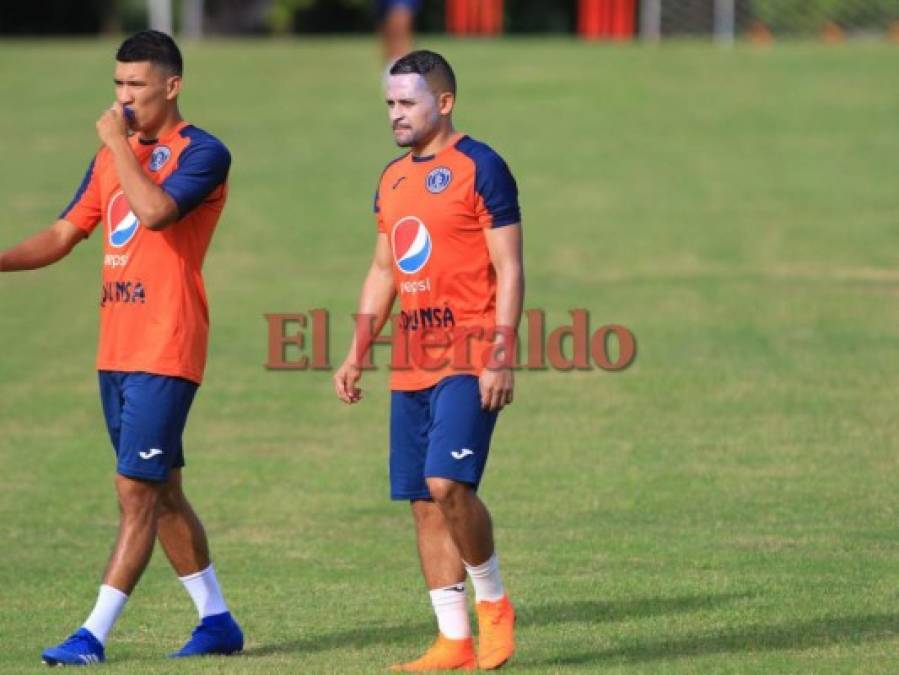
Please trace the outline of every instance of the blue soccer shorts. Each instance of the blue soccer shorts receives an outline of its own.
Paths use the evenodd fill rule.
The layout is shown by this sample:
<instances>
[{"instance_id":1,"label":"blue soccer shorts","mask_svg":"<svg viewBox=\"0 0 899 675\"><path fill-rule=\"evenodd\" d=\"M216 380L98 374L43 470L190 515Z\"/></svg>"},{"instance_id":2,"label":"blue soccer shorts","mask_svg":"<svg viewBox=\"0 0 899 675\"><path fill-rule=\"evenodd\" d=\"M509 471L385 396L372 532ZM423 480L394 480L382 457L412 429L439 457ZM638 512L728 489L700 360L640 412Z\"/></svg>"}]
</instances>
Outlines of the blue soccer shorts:
<instances>
[{"instance_id":1,"label":"blue soccer shorts","mask_svg":"<svg viewBox=\"0 0 899 675\"><path fill-rule=\"evenodd\" d=\"M436 385L421 391L391 391L390 438L390 458L389 462L391 497L395 500L431 499L425 478L438 477L468 484L477 489L486 465L491 437L499 413L481 409L478 377L470 375L454 375L443 379Z\"/></svg>"},{"instance_id":2,"label":"blue soccer shorts","mask_svg":"<svg viewBox=\"0 0 899 675\"><path fill-rule=\"evenodd\" d=\"M198 384L184 379L138 372L99 371L99 382L102 405L107 427L117 458L117 472L121 475L136 479L165 482L172 468L184 467L182 435Z\"/></svg>"}]
</instances>

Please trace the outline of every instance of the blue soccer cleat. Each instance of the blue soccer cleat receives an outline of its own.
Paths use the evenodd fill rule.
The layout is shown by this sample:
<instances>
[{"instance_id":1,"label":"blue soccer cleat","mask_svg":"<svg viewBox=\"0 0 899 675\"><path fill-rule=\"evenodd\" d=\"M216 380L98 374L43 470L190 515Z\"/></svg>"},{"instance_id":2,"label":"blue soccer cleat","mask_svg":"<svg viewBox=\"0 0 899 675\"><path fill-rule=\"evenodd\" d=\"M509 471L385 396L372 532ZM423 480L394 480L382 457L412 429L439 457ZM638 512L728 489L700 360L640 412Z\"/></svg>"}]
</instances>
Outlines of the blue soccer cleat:
<instances>
[{"instance_id":1,"label":"blue soccer cleat","mask_svg":"<svg viewBox=\"0 0 899 675\"><path fill-rule=\"evenodd\" d=\"M209 655L229 655L237 653L243 649L244 639L243 632L229 611L225 613L204 617L201 622L193 631L190 639L179 651L170 655L173 658Z\"/></svg>"},{"instance_id":2,"label":"blue soccer cleat","mask_svg":"<svg viewBox=\"0 0 899 675\"><path fill-rule=\"evenodd\" d=\"M43 662L49 666L60 666L64 665L83 666L99 663L105 661L104 647L91 632L82 627L60 644L44 651L42 655Z\"/></svg>"}]
</instances>

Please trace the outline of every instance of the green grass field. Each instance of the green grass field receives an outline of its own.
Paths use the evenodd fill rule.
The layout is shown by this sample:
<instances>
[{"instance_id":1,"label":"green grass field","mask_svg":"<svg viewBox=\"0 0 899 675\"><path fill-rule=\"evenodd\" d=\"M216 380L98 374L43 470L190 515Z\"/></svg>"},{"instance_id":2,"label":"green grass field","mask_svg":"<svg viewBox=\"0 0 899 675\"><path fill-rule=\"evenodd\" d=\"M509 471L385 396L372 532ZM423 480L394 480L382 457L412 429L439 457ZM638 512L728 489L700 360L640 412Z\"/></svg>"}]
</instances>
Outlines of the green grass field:
<instances>
[{"instance_id":1,"label":"green grass field","mask_svg":"<svg viewBox=\"0 0 899 675\"><path fill-rule=\"evenodd\" d=\"M510 670L533 672L896 673L899 669L899 359L897 351L899 284L899 76L896 47L872 42L826 47L807 43L722 51L704 44L607 48L564 41L426 42L447 53L461 80L457 125L502 152L518 177L525 220L529 308L543 308L556 325L576 306L591 309L593 324L624 323L638 336L639 358L628 372L523 372L514 404L501 416L482 493L493 512L506 580L519 607L519 652ZM377 672L425 647L436 630L416 559L408 507L386 498L386 372L366 376L367 401L351 410L336 402L327 372L266 372L266 312L332 311L332 363L343 356L357 293L374 238L370 197L382 166L395 155L381 100L375 46L364 40L215 42L186 46L185 116L223 138L234 154L231 197L206 263L213 324L209 369L186 434L186 487L206 524L226 596L248 635L245 656L176 664L161 657L184 641L197 617L188 598L158 551L109 642L107 672ZM41 649L64 638L89 612L115 532L114 464L99 407L93 368L101 247L96 235L55 268L0 278L0 671L35 672ZM70 199L97 144L93 121L112 100L112 42L0 42L0 144L2 155L0 246L50 223Z\"/></svg>"}]
</instances>

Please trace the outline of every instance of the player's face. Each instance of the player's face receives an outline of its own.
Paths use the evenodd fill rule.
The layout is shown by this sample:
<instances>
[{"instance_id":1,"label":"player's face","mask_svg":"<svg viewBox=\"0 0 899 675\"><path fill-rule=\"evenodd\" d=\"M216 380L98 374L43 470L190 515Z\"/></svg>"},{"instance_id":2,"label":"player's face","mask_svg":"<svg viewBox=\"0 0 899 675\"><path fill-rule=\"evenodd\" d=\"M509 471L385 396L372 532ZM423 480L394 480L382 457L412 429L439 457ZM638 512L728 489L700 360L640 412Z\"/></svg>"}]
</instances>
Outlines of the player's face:
<instances>
[{"instance_id":1,"label":"player's face","mask_svg":"<svg viewBox=\"0 0 899 675\"><path fill-rule=\"evenodd\" d=\"M156 130L165 120L169 104L175 100L180 89L181 78L170 74L161 68L149 62L135 62L131 63L117 62L114 77L117 101L132 111L133 118L129 123L133 130Z\"/></svg>"},{"instance_id":2,"label":"player's face","mask_svg":"<svg viewBox=\"0 0 899 675\"><path fill-rule=\"evenodd\" d=\"M395 140L399 147L410 147L422 145L436 133L440 122L441 114L439 99L429 88L423 76L416 74L389 75L386 87L386 101Z\"/></svg>"}]
</instances>

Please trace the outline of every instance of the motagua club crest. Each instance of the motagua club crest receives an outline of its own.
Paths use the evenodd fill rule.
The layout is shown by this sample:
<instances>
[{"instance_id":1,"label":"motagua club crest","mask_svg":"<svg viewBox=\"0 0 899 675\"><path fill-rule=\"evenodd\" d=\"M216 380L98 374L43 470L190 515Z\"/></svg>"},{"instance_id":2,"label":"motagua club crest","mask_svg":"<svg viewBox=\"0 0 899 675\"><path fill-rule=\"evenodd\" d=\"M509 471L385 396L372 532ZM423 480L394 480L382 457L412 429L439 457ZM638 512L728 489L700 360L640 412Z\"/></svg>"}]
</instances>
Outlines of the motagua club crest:
<instances>
[{"instance_id":1,"label":"motagua club crest","mask_svg":"<svg viewBox=\"0 0 899 675\"><path fill-rule=\"evenodd\" d=\"M160 170L170 158L172 153L170 148L163 145L161 145L153 149L149 164L149 169L155 172Z\"/></svg>"},{"instance_id":2,"label":"motagua club crest","mask_svg":"<svg viewBox=\"0 0 899 675\"><path fill-rule=\"evenodd\" d=\"M426 186L429 192L436 194L443 192L450 184L452 179L452 172L448 167L442 166L434 169L426 176Z\"/></svg>"}]
</instances>

